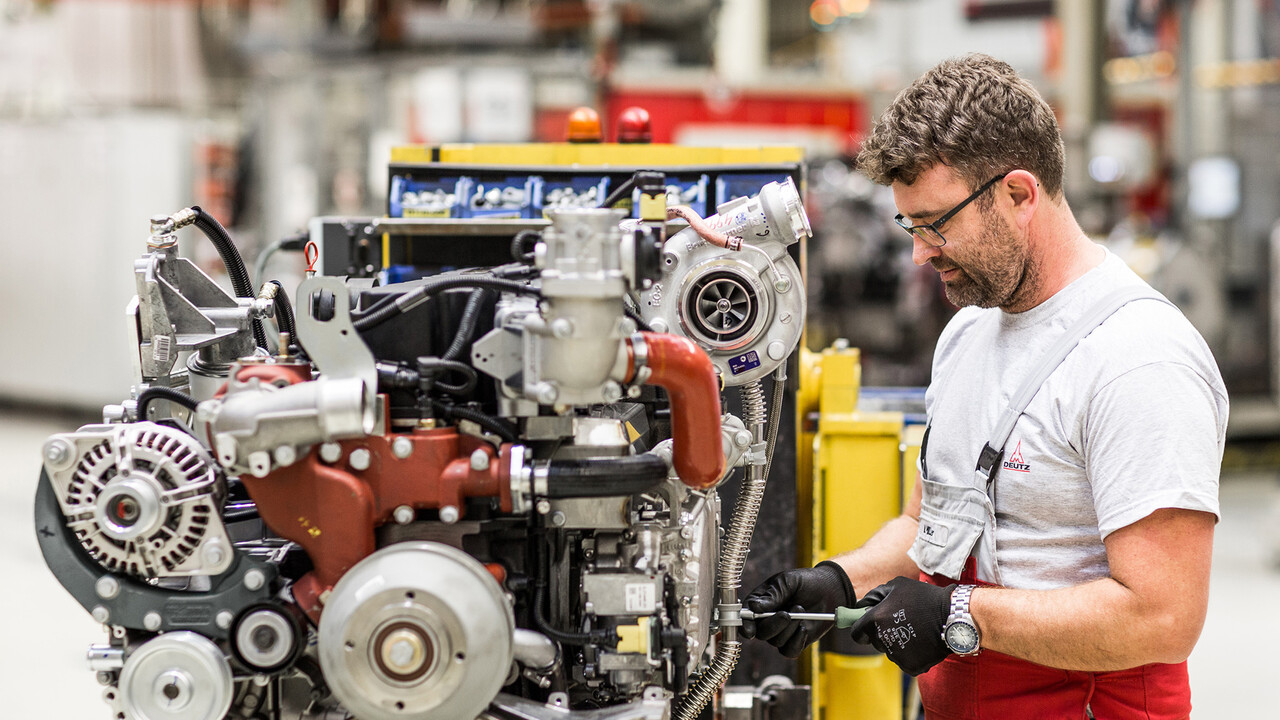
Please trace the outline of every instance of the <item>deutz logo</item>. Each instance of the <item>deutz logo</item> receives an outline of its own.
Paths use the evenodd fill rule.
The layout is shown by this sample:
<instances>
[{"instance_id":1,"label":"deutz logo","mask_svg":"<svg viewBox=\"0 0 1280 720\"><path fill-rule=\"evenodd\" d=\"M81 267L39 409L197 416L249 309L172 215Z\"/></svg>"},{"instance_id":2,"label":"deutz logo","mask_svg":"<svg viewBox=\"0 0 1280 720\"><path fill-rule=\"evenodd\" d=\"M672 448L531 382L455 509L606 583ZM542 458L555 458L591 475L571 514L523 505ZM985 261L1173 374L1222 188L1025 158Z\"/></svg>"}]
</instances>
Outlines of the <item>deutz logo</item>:
<instances>
[{"instance_id":1,"label":"deutz logo","mask_svg":"<svg viewBox=\"0 0 1280 720\"><path fill-rule=\"evenodd\" d=\"M1030 471L1030 466L1025 461L1021 451L1021 441L1019 441L1014 451L1007 460L1003 462L1003 469L1025 473Z\"/></svg>"}]
</instances>

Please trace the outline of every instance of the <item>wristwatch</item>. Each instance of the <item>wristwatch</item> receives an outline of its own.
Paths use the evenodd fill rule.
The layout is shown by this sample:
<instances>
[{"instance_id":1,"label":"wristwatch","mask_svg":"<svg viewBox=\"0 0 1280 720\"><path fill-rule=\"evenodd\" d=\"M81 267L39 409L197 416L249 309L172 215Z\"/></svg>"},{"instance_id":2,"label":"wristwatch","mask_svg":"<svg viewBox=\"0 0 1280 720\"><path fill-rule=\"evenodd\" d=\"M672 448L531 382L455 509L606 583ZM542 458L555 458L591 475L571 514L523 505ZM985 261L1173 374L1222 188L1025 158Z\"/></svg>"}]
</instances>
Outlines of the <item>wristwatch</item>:
<instances>
[{"instance_id":1,"label":"wristwatch","mask_svg":"<svg viewBox=\"0 0 1280 720\"><path fill-rule=\"evenodd\" d=\"M950 613L944 626L942 637L947 647L954 653L961 656L973 656L980 652L979 634L969 609L970 597L975 585L960 585L952 593L950 605Z\"/></svg>"}]
</instances>

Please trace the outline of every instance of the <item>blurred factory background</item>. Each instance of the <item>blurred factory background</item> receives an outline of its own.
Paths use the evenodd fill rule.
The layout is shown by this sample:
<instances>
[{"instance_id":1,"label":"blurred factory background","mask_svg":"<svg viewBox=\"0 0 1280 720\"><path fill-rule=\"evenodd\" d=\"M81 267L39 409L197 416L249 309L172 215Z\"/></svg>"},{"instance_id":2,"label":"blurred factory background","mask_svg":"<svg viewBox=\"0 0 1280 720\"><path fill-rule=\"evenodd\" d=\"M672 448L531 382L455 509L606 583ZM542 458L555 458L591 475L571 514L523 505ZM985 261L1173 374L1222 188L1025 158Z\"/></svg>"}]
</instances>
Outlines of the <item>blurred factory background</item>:
<instances>
[{"instance_id":1,"label":"blurred factory background","mask_svg":"<svg viewBox=\"0 0 1280 720\"><path fill-rule=\"evenodd\" d=\"M24 471L7 537L31 551L21 565L42 574L28 530L29 496L44 433L92 419L129 387L131 343L124 308L136 289L127 269L145 249L148 217L197 204L222 220L250 261L318 215L384 215L390 148L406 144L563 141L570 112L581 105L599 109L608 141L624 108L641 105L651 114L653 141L693 145L800 145L807 154L806 202L815 230L805 259L810 307L807 346L818 350L843 337L861 350L865 386L926 385L934 342L951 313L935 271L914 267L888 191L851 170L861 140L884 105L906 84L942 58L979 50L1004 58L1035 84L1056 109L1068 145L1068 198L1084 226L1183 309L1212 347L1232 396L1227 466L1239 482L1224 481L1224 510L1239 509L1244 525L1224 526L1220 539L1241 589L1265 572L1267 598L1280 598L1273 557L1280 514L1271 513L1280 454L1280 224L1280 3L1273 0L154 0L0 0L0 248L0 403L9 426L53 410L27 445L4 446L5 467ZM1240 609L1219 583L1206 636L1192 663L1207 679L1194 686L1238 710L1276 706L1276 687L1230 704L1238 665L1210 674L1231 649ZM301 277L302 253L283 251L268 258L276 277ZM182 251L215 275L222 270L213 248L188 238ZM1275 620L1264 632L1280 641Z\"/></svg>"}]
</instances>

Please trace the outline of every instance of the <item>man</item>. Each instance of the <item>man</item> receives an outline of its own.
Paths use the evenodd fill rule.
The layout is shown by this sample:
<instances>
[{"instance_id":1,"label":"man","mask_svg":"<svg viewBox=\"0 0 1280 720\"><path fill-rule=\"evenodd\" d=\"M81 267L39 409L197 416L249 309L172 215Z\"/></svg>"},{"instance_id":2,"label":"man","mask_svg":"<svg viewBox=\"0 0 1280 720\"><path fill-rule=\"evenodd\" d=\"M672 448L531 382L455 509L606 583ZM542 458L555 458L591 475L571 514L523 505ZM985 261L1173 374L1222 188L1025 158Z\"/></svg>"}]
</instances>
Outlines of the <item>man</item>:
<instances>
[{"instance_id":1,"label":"man","mask_svg":"<svg viewBox=\"0 0 1280 720\"><path fill-rule=\"evenodd\" d=\"M1190 715L1190 695L1185 662L1200 634L1206 611L1213 531L1218 512L1217 489L1228 407L1225 389L1209 349L1181 313L1081 230L1062 194L1063 146L1054 114L1036 91L1004 62L976 55L941 63L904 90L881 116L858 156L861 172L893 190L900 225L913 235L913 259L938 271L949 299L962 308L939 337L926 404L928 424L913 494L903 515L889 522L862 547L811 568L781 572L754 590L744 602L751 611L830 611L840 604L870 608L850 631L918 678L926 714L930 719L1025 718L1175 719ZM791 621L781 614L744 625L744 634L768 640L793 657L824 633L831 623ZM1044 359L1055 345L1065 348L1061 361ZM1022 390L1031 398L1023 410L1014 401Z\"/></svg>"}]
</instances>

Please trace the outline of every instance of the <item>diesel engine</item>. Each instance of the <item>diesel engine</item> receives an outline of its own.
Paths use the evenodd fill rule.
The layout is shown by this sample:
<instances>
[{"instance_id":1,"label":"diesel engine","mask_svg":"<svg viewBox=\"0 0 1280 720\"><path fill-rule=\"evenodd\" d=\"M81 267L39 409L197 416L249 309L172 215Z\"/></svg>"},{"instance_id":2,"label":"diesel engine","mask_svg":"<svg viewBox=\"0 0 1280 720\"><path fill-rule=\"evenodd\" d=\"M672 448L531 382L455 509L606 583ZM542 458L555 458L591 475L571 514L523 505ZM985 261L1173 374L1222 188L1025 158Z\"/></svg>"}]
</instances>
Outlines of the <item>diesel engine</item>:
<instances>
[{"instance_id":1,"label":"diesel engine","mask_svg":"<svg viewBox=\"0 0 1280 720\"><path fill-rule=\"evenodd\" d=\"M124 720L321 719L399 720L694 719L723 686L739 655L739 585L778 429L785 362L800 340L805 314L803 283L787 248L810 232L795 186L788 180L727 204L705 220L684 207L669 210L678 232L607 207L549 210L549 225L512 238L512 263L450 270L405 282L307 273L292 302L277 281L254 290L224 228L198 207L152 218L147 251L133 266L138 295L128 308L137 339L136 385L125 401L104 410L104 422L48 438L34 514L40 547L57 579L107 632L87 653L113 717ZM230 294L177 251L177 231L191 224L213 240L228 267ZM716 489L737 467L745 480L734 507L723 507Z\"/></svg>"}]
</instances>

